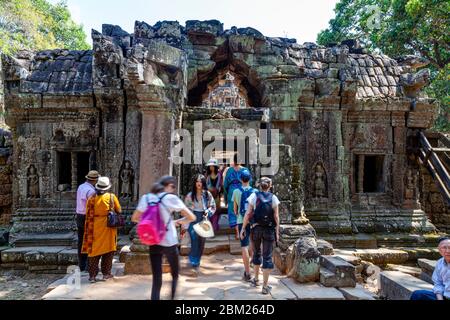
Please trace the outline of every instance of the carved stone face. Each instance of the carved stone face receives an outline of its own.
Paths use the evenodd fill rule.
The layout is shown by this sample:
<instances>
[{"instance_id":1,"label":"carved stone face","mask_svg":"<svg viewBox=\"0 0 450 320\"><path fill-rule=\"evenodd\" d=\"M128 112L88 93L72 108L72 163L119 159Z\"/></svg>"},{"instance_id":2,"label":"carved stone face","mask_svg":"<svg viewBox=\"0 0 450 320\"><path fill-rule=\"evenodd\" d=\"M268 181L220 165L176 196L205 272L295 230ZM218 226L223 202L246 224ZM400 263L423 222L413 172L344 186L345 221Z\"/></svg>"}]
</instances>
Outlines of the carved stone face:
<instances>
[{"instance_id":1,"label":"carved stone face","mask_svg":"<svg viewBox=\"0 0 450 320\"><path fill-rule=\"evenodd\" d=\"M126 169L130 169L131 165L132 164L128 161L125 161L124 164L124 168Z\"/></svg>"}]
</instances>

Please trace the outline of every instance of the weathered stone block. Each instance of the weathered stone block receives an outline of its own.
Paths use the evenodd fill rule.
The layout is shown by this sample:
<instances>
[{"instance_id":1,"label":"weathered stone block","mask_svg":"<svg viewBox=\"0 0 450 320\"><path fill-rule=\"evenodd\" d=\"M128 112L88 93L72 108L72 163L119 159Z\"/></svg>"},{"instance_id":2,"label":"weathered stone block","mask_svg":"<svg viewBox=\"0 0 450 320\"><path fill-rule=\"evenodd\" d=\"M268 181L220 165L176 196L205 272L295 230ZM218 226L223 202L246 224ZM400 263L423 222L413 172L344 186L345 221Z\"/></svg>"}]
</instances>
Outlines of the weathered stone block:
<instances>
[{"instance_id":1,"label":"weathered stone block","mask_svg":"<svg viewBox=\"0 0 450 320\"><path fill-rule=\"evenodd\" d=\"M361 285L357 284L355 288L338 288L339 291L343 294L347 301L348 300L376 300L374 296L371 292L367 290Z\"/></svg>"},{"instance_id":2,"label":"weathered stone block","mask_svg":"<svg viewBox=\"0 0 450 320\"><path fill-rule=\"evenodd\" d=\"M124 274L151 274L151 267L150 265L149 254L142 253L130 252L125 257ZM170 267L167 262L163 260L163 273L167 273L170 272Z\"/></svg>"},{"instance_id":3,"label":"weathered stone block","mask_svg":"<svg viewBox=\"0 0 450 320\"><path fill-rule=\"evenodd\" d=\"M381 296L386 298L390 300L409 300L413 291L418 290L432 290L432 285L410 275L397 271L385 271L380 273L380 278Z\"/></svg>"},{"instance_id":4,"label":"weathered stone block","mask_svg":"<svg viewBox=\"0 0 450 320\"><path fill-rule=\"evenodd\" d=\"M356 283L355 272L355 267L344 260L340 257L336 256L320 256L320 263L324 270L321 270L321 274L320 279L322 284L326 286L341 287L355 287Z\"/></svg>"},{"instance_id":5,"label":"weathered stone block","mask_svg":"<svg viewBox=\"0 0 450 320\"><path fill-rule=\"evenodd\" d=\"M308 282L314 282L318 280L320 275L319 273L320 269L319 261L320 253L317 248L317 244L315 238L311 237L301 237L296 241L294 245L287 264L288 275L296 280L301 283Z\"/></svg>"}]
</instances>

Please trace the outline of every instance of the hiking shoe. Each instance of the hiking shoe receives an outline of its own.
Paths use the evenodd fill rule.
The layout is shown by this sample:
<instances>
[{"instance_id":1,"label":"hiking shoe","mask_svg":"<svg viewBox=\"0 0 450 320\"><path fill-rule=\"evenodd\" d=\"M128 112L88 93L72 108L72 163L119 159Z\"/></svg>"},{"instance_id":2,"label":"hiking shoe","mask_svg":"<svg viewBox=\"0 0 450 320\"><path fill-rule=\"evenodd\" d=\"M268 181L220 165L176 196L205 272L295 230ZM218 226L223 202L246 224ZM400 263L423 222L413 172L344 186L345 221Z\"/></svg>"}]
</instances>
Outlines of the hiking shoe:
<instances>
[{"instance_id":1,"label":"hiking shoe","mask_svg":"<svg viewBox=\"0 0 450 320\"><path fill-rule=\"evenodd\" d=\"M198 277L199 275L199 269L198 267L194 267L193 269L192 267L192 271L191 273L192 277Z\"/></svg>"},{"instance_id":2,"label":"hiking shoe","mask_svg":"<svg viewBox=\"0 0 450 320\"><path fill-rule=\"evenodd\" d=\"M257 287L261 284L259 284L259 280L258 280L254 278L250 280L250 283L252 287Z\"/></svg>"},{"instance_id":3,"label":"hiking shoe","mask_svg":"<svg viewBox=\"0 0 450 320\"><path fill-rule=\"evenodd\" d=\"M244 274L242 278L242 280L247 281L245 282L250 282L251 280L251 275L245 272L244 273Z\"/></svg>"},{"instance_id":4,"label":"hiking shoe","mask_svg":"<svg viewBox=\"0 0 450 320\"><path fill-rule=\"evenodd\" d=\"M266 295L270 293L272 288L271 286L263 286L262 290L262 294Z\"/></svg>"}]
</instances>

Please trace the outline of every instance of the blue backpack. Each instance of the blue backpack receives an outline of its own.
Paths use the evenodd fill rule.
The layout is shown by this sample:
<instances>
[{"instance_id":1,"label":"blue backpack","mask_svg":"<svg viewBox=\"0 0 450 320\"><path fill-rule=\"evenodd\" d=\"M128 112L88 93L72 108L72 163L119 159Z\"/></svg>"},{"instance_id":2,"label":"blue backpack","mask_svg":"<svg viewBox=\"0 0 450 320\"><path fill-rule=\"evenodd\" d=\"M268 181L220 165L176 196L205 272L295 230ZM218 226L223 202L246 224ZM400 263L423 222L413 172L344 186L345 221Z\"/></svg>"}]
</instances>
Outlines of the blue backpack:
<instances>
[{"instance_id":1,"label":"blue backpack","mask_svg":"<svg viewBox=\"0 0 450 320\"><path fill-rule=\"evenodd\" d=\"M241 197L239 209L239 214L243 217L244 217L246 212L247 212L248 207L248 203L247 199L249 198L251 194L255 193L257 190L253 188L249 188L248 190L244 190L244 189L242 186L238 188L241 192Z\"/></svg>"}]
</instances>

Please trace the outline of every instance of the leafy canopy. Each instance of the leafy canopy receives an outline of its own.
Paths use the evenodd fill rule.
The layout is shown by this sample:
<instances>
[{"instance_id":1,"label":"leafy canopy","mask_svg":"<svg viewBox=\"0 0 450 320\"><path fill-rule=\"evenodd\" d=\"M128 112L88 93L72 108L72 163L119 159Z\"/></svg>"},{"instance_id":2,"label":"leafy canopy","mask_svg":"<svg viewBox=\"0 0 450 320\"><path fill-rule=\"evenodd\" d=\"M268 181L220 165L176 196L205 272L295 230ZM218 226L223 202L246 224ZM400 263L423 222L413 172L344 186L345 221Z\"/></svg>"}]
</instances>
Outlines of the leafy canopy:
<instances>
[{"instance_id":1,"label":"leafy canopy","mask_svg":"<svg viewBox=\"0 0 450 320\"><path fill-rule=\"evenodd\" d=\"M335 17L329 21L329 27L318 34L317 42L323 45L340 42L350 38L358 39L371 52L381 52L390 56L395 57L408 54L419 55L429 60L432 74L431 85L425 90L431 97L436 98L440 105L441 115L436 123L437 129L450 130L450 106L450 0L342 0L335 6Z\"/></svg>"},{"instance_id":2,"label":"leafy canopy","mask_svg":"<svg viewBox=\"0 0 450 320\"><path fill-rule=\"evenodd\" d=\"M74 50L82 50L89 49L90 45L86 41L86 36L81 25L79 25L72 20L66 1L61 1L54 5L45 0L0 0L0 51L6 54L12 54L17 51L23 49L41 50L45 49L64 48Z\"/></svg>"}]
</instances>

